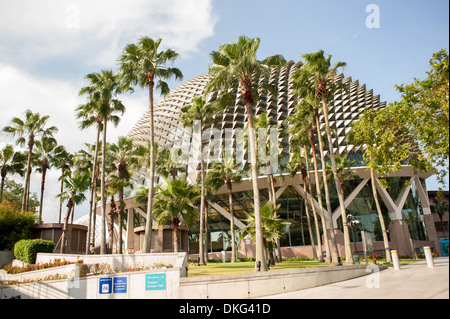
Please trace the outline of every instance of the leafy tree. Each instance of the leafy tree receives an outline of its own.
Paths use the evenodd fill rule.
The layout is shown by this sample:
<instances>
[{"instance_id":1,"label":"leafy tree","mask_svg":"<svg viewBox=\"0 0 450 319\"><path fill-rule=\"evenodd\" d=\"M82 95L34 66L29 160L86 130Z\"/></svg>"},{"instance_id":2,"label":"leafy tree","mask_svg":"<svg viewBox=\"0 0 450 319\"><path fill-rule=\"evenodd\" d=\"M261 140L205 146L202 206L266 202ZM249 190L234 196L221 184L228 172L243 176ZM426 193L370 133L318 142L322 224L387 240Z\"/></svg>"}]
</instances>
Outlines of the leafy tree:
<instances>
[{"instance_id":1,"label":"leafy tree","mask_svg":"<svg viewBox=\"0 0 450 319\"><path fill-rule=\"evenodd\" d=\"M3 199L3 193L5 184L5 180L8 173L11 174L18 174L23 177L24 173L25 164L27 155L21 152L14 152L14 149L12 145L6 145L0 152L0 167L1 177L0 200L0 204Z\"/></svg>"},{"instance_id":2,"label":"leafy tree","mask_svg":"<svg viewBox=\"0 0 450 319\"><path fill-rule=\"evenodd\" d=\"M24 189L22 185L18 183L11 179L6 178L4 188L3 199L8 201L15 209L20 210L21 208L22 200ZM37 212L37 208L39 207L39 200L37 195L38 194L34 192L30 194L28 202L29 211L33 212ZM24 154L26 160L26 154Z\"/></svg>"},{"instance_id":3,"label":"leafy tree","mask_svg":"<svg viewBox=\"0 0 450 319\"><path fill-rule=\"evenodd\" d=\"M35 222L35 214L31 212L26 212L19 210L16 206L12 205L6 199L0 203L0 250L7 249L12 249L16 242L22 239L27 239Z\"/></svg>"},{"instance_id":4,"label":"leafy tree","mask_svg":"<svg viewBox=\"0 0 450 319\"><path fill-rule=\"evenodd\" d=\"M179 69L167 66L174 62L179 54L170 49L163 51L159 50L162 39L153 40L147 36L142 36L136 44L128 44L124 49L120 58L120 75L122 86L128 89L133 85L137 85L142 88L148 88L149 92L149 111L150 119L149 123L150 129L150 148L149 193L147 207L147 214L143 250L146 254L150 252L151 242L152 208L153 202L155 166L154 131L154 88L160 91L161 95L165 95L169 93L169 89L168 84L163 80L168 80L172 78L182 80L183 76ZM155 81L157 77L159 79L155 88Z\"/></svg>"},{"instance_id":5,"label":"leafy tree","mask_svg":"<svg viewBox=\"0 0 450 319\"><path fill-rule=\"evenodd\" d=\"M252 176L256 230L256 262L260 261L262 265L261 271L268 271L265 259L262 232L260 202L258 180L258 173L256 149L256 143L253 119L253 108L254 104L258 99L257 90L253 89L253 75L268 76L272 68L284 65L287 61L280 55L271 56L261 61L256 58L256 53L260 44L260 39L256 38L252 39L242 35L234 43L221 45L217 51L213 51L210 55L214 64L209 67L212 77L206 88L206 92L216 91L228 92L228 90L239 86L241 98L245 102L249 132L249 150L252 166Z\"/></svg>"},{"instance_id":6,"label":"leafy tree","mask_svg":"<svg viewBox=\"0 0 450 319\"><path fill-rule=\"evenodd\" d=\"M3 128L3 133L10 136L15 137L17 136L16 144L23 146L27 143L28 147L28 155L25 181L24 186L24 191L22 201L22 210L29 210L28 199L30 190L29 186L32 166L31 159L36 138L45 137L51 137L59 130L54 126L46 128L45 127L49 118L49 115L42 116L38 113L34 113L30 110L26 110L24 119L16 117L12 118L9 125Z\"/></svg>"}]
</instances>

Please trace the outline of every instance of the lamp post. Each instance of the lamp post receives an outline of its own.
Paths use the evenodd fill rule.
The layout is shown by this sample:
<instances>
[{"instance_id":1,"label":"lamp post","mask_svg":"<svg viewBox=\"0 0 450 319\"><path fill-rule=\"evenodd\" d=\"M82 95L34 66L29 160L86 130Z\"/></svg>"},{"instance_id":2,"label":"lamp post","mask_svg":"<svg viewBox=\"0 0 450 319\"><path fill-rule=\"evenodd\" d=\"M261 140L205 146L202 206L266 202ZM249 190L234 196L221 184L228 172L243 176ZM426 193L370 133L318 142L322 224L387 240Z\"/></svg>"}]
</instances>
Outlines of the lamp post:
<instances>
[{"instance_id":1,"label":"lamp post","mask_svg":"<svg viewBox=\"0 0 450 319\"><path fill-rule=\"evenodd\" d=\"M351 229L353 239L354 247L354 252L357 253L357 248L354 234L353 225L359 224L359 220L354 219L353 215L349 214L348 213L347 217L349 221L349 225Z\"/></svg>"}]
</instances>

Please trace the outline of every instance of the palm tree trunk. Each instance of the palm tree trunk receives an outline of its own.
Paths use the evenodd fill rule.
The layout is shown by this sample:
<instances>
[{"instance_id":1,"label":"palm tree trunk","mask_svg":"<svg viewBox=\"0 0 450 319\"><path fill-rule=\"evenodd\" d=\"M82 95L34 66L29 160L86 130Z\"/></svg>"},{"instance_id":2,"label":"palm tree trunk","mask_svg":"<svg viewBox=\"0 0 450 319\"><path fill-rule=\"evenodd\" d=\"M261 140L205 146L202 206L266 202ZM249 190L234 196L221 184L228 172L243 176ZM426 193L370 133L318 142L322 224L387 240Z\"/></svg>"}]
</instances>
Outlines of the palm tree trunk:
<instances>
[{"instance_id":1,"label":"palm tree trunk","mask_svg":"<svg viewBox=\"0 0 450 319\"><path fill-rule=\"evenodd\" d=\"M263 240L262 227L260 205L260 196L259 191L257 159L256 148L256 141L253 120L253 107L252 103L248 102L246 104L246 109L248 118L249 136L249 143L251 163L252 173L253 194L254 198L255 227L256 237L256 256L255 271L257 271L257 266L260 261L261 264L261 271L268 271L265 255L265 249Z\"/></svg>"},{"instance_id":2,"label":"palm tree trunk","mask_svg":"<svg viewBox=\"0 0 450 319\"><path fill-rule=\"evenodd\" d=\"M273 201L274 213L275 217L277 216L277 212L275 211L277 198L276 200L276 191L275 191L273 174L272 165L268 168L270 169L269 180L270 191L272 194ZM282 254L281 249L280 238L276 238L276 248L274 248L274 255L273 262L282 262Z\"/></svg>"},{"instance_id":3,"label":"palm tree trunk","mask_svg":"<svg viewBox=\"0 0 450 319\"><path fill-rule=\"evenodd\" d=\"M309 235L310 233L311 244L313 252L313 259L316 260L318 259L315 245L313 237L313 233L311 223L309 211L309 207L307 198L305 198L305 210L307 218L308 227ZM306 171L306 178L308 179L303 178L304 181L303 186L304 192L307 193L307 181L309 184L309 161L306 148L306 144L305 146L304 144L303 149L305 153ZM313 208L313 204L311 207Z\"/></svg>"},{"instance_id":4,"label":"palm tree trunk","mask_svg":"<svg viewBox=\"0 0 450 319\"><path fill-rule=\"evenodd\" d=\"M382 214L381 208L379 203L378 198L375 181L374 170L373 168L370 168L371 182L372 186L372 190L380 222L380 225L382 230L384 246L385 250L386 262L390 262L392 261L390 251L389 242L384 218Z\"/></svg>"},{"instance_id":5,"label":"palm tree trunk","mask_svg":"<svg viewBox=\"0 0 450 319\"><path fill-rule=\"evenodd\" d=\"M122 254L123 253L122 248L123 243L122 234L122 221L124 210L124 187L122 186L119 191L119 203L118 220L118 224L119 228L118 235L119 239L118 240L118 254ZM120 163L119 166L119 183L121 183L124 179L124 177L126 169L126 164L124 163Z\"/></svg>"},{"instance_id":6,"label":"palm tree trunk","mask_svg":"<svg viewBox=\"0 0 450 319\"><path fill-rule=\"evenodd\" d=\"M115 202L114 199L114 195L111 195L110 210L108 215L109 215L108 227L109 237L109 244L108 242L109 249L109 253L111 254L113 253L113 249L114 229L114 215L116 208Z\"/></svg>"},{"instance_id":7,"label":"palm tree trunk","mask_svg":"<svg viewBox=\"0 0 450 319\"><path fill-rule=\"evenodd\" d=\"M328 115L328 111L325 98L325 95L322 95L322 104L326 127L327 136L329 144L329 156L331 161L333 174L337 191L342 220L343 224L344 236L344 243L346 262L347 265L352 265L354 264L352 256L351 243L350 238L350 234L347 219L344 202L343 194L340 187L339 182L334 154L331 132ZM337 260L332 262L337 264Z\"/></svg>"},{"instance_id":8,"label":"palm tree trunk","mask_svg":"<svg viewBox=\"0 0 450 319\"><path fill-rule=\"evenodd\" d=\"M200 209L200 213L199 218L200 222L199 239L199 254L200 258L199 263L201 266L206 264L204 256L204 222L203 218L205 203L205 173L203 157L203 149L202 136L203 120L200 120L200 126L199 130L200 138L199 136L200 146L200 165L201 171L200 169L201 179L201 190Z\"/></svg>"},{"instance_id":9,"label":"palm tree trunk","mask_svg":"<svg viewBox=\"0 0 450 319\"><path fill-rule=\"evenodd\" d=\"M107 254L106 239L106 229L105 225L106 217L106 206L105 185L106 171L105 173L106 165L106 142L107 124L107 120L104 118L103 125L102 151L102 156L101 179L101 234L101 239L100 254Z\"/></svg>"},{"instance_id":10,"label":"palm tree trunk","mask_svg":"<svg viewBox=\"0 0 450 319\"><path fill-rule=\"evenodd\" d=\"M28 187L28 182L30 177L31 171L31 156L33 148L34 142L34 136L30 134L28 145L29 146L27 164L26 175L25 179L24 190L22 200L22 205L21 209L25 211L27 210L27 197L28 191L27 193Z\"/></svg>"},{"instance_id":11,"label":"palm tree trunk","mask_svg":"<svg viewBox=\"0 0 450 319\"><path fill-rule=\"evenodd\" d=\"M318 137L320 153L322 166L322 174L324 186L326 202L327 209L326 212L326 217L327 231L329 235L328 238L331 242L330 244L331 250L331 255L333 260L337 261L338 265L340 262L339 254L336 240L334 230L334 226L332 222L332 216L331 214L332 210L330 200L330 196L327 178L325 157L324 154L323 141L320 129L320 126L318 108L315 109L315 110L315 116L316 128L318 133Z\"/></svg>"},{"instance_id":12,"label":"palm tree trunk","mask_svg":"<svg viewBox=\"0 0 450 319\"><path fill-rule=\"evenodd\" d=\"M0 203L2 203L3 197L4 186L6 174L6 170L4 173L3 171L3 167L2 170L1 175L1 179L0 196Z\"/></svg>"},{"instance_id":13,"label":"palm tree trunk","mask_svg":"<svg viewBox=\"0 0 450 319\"><path fill-rule=\"evenodd\" d=\"M208 220L207 222L208 216L208 208L209 204L207 200L205 200L205 204L204 223L204 259L206 264L208 261L208 251L207 247L208 239Z\"/></svg>"},{"instance_id":14,"label":"palm tree trunk","mask_svg":"<svg viewBox=\"0 0 450 319\"><path fill-rule=\"evenodd\" d=\"M60 244L60 253L63 254L65 249L65 240L68 223L72 209L73 205L74 205L73 198L75 194L76 193L72 193L67 205L67 209L63 227L62 232Z\"/></svg>"},{"instance_id":15,"label":"palm tree trunk","mask_svg":"<svg viewBox=\"0 0 450 319\"><path fill-rule=\"evenodd\" d=\"M327 228L325 219L321 193L319 177L318 168L316 149L314 134L312 126L309 130L309 139L311 148L313 153L313 157L315 176L315 182L317 197L319 205L319 210L320 210L319 214L321 218L326 253L326 262L329 263L331 262L330 245L329 245ZM322 258L323 260L323 255Z\"/></svg>"},{"instance_id":16,"label":"palm tree trunk","mask_svg":"<svg viewBox=\"0 0 450 319\"><path fill-rule=\"evenodd\" d=\"M153 203L155 171L155 160L154 137L154 109L153 86L154 86L153 79L149 77L149 111L150 119L149 123L150 129L150 155L149 178L149 189L147 207L147 214L146 219L145 232L143 244L143 253L150 253L151 251L152 232L153 216L152 211Z\"/></svg>"},{"instance_id":17,"label":"palm tree trunk","mask_svg":"<svg viewBox=\"0 0 450 319\"><path fill-rule=\"evenodd\" d=\"M62 170L61 179L61 183L60 194L62 194L64 190L64 170ZM62 207L63 201L64 200L60 199L59 212L59 216L58 223L61 223L62 211Z\"/></svg>"},{"instance_id":18,"label":"palm tree trunk","mask_svg":"<svg viewBox=\"0 0 450 319\"><path fill-rule=\"evenodd\" d=\"M232 193L232 185L231 180L229 176L227 176L226 181L227 186L229 203L230 209L230 217L231 215L230 222L231 242L232 248L231 261L232 263L236 262L236 251L235 247L236 245L234 227L234 211Z\"/></svg>"},{"instance_id":19,"label":"palm tree trunk","mask_svg":"<svg viewBox=\"0 0 450 319\"><path fill-rule=\"evenodd\" d=\"M42 216L43 203L44 195L45 183L47 167L47 161L45 158L42 164L42 169L41 188L40 200L39 217L39 223L43 223Z\"/></svg>"},{"instance_id":20,"label":"palm tree trunk","mask_svg":"<svg viewBox=\"0 0 450 319\"><path fill-rule=\"evenodd\" d=\"M100 124L98 122L97 129L97 134L95 146L94 157L92 171L90 195L89 210L88 236L86 248L86 254L90 253L89 247L91 242L92 224L93 209L95 188L96 188L96 181L97 179L96 174L96 170L98 158L98 146L100 138L101 128ZM95 235L95 228L94 230L94 237ZM94 219L95 217L95 212L94 214Z\"/></svg>"}]
</instances>

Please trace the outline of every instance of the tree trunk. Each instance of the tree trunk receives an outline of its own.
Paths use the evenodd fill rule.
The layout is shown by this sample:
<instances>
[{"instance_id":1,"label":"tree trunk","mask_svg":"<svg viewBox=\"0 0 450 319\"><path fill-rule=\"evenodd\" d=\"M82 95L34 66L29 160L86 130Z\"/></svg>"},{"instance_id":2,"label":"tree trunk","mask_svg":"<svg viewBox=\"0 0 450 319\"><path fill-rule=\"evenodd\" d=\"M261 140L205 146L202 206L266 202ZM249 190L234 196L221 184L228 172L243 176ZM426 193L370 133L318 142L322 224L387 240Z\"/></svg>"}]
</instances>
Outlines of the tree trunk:
<instances>
[{"instance_id":1,"label":"tree trunk","mask_svg":"<svg viewBox=\"0 0 450 319\"><path fill-rule=\"evenodd\" d=\"M230 222L231 242L232 249L231 258L231 262L234 263L236 262L236 247L235 249L236 243L235 239L234 224L234 211L232 193L232 185L231 180L229 176L227 176L226 179L227 188L228 192L229 203L230 209L230 217L231 215Z\"/></svg>"},{"instance_id":2,"label":"tree trunk","mask_svg":"<svg viewBox=\"0 0 450 319\"><path fill-rule=\"evenodd\" d=\"M152 232L153 216L152 211L154 190L155 168L155 160L154 137L154 105L153 90L154 84L152 75L148 75L149 85L149 111L150 119L149 123L150 129L150 156L149 179L149 189L147 207L147 212L145 230L145 234L143 244L143 253L150 253L151 251Z\"/></svg>"},{"instance_id":3,"label":"tree trunk","mask_svg":"<svg viewBox=\"0 0 450 319\"><path fill-rule=\"evenodd\" d=\"M178 236L179 224L179 220L178 218L174 218L173 221L173 244L174 252L178 253L177 252L179 251L178 242Z\"/></svg>"},{"instance_id":4,"label":"tree trunk","mask_svg":"<svg viewBox=\"0 0 450 319\"><path fill-rule=\"evenodd\" d=\"M42 216L44 214L42 214L44 194L45 185L46 175L48 164L48 160L46 159L44 159L42 163L42 169L41 188L40 200L39 217L39 223L43 223Z\"/></svg>"},{"instance_id":5,"label":"tree trunk","mask_svg":"<svg viewBox=\"0 0 450 319\"><path fill-rule=\"evenodd\" d=\"M122 248L123 244L122 233L122 222L124 210L124 187L122 186L119 191L119 202L118 221L118 225L119 229L118 234L119 239L118 240L118 254L122 254L123 252ZM119 166L119 181L123 181L125 177L126 165L125 163L120 163Z\"/></svg>"},{"instance_id":6,"label":"tree trunk","mask_svg":"<svg viewBox=\"0 0 450 319\"><path fill-rule=\"evenodd\" d=\"M205 200L205 204L204 223L204 244L204 257L205 263L207 263L209 259L208 256L208 251L207 247L208 239L208 220L207 222L208 214L208 208L209 204L207 200Z\"/></svg>"},{"instance_id":7,"label":"tree trunk","mask_svg":"<svg viewBox=\"0 0 450 319\"><path fill-rule=\"evenodd\" d=\"M201 266L206 264L204 256L204 221L203 217L205 205L205 173L203 157L203 147L202 138L203 120L200 120L200 126L199 130L200 138L199 136L200 146L200 163L201 185L201 190L200 209L199 222L200 220L199 241L199 254L200 258L199 263Z\"/></svg>"},{"instance_id":8,"label":"tree trunk","mask_svg":"<svg viewBox=\"0 0 450 319\"><path fill-rule=\"evenodd\" d=\"M0 203L2 203L3 197L4 186L6 175L6 171L3 166L1 173L1 179L0 196Z\"/></svg>"},{"instance_id":9,"label":"tree trunk","mask_svg":"<svg viewBox=\"0 0 450 319\"><path fill-rule=\"evenodd\" d=\"M268 271L265 255L265 249L263 240L262 227L260 205L260 199L258 177L257 157L256 150L256 141L254 128L253 121L253 107L252 103L246 102L246 109L248 117L249 137L249 144L252 173L253 194L254 198L255 227L256 237L256 258L255 269L257 272L257 266L259 261L261 264L261 271Z\"/></svg>"},{"instance_id":10,"label":"tree trunk","mask_svg":"<svg viewBox=\"0 0 450 319\"><path fill-rule=\"evenodd\" d=\"M107 125L107 121L108 120L104 119L103 128L102 150L101 183L101 239L100 254L107 254L106 239L106 229L105 225L106 217L106 206L105 185L106 171L105 173L106 165L106 161L105 157L106 153L106 141Z\"/></svg>"},{"instance_id":11,"label":"tree trunk","mask_svg":"<svg viewBox=\"0 0 450 319\"><path fill-rule=\"evenodd\" d=\"M116 210L116 206L113 195L111 195L110 210L108 215L109 215L108 227L109 237L109 244L108 242L109 249L109 253L112 254L113 252L113 248L114 228L114 214Z\"/></svg>"},{"instance_id":12,"label":"tree trunk","mask_svg":"<svg viewBox=\"0 0 450 319\"><path fill-rule=\"evenodd\" d=\"M313 259L316 260L318 259L315 245L313 237L313 233L310 218L308 201L306 197L305 202L305 210L307 218L308 227L309 235L310 233L311 244L313 252ZM302 168L303 188L306 195L307 192L307 183L309 180L309 170L308 157L306 149L306 145L305 144L303 148L305 153L306 169Z\"/></svg>"},{"instance_id":13,"label":"tree trunk","mask_svg":"<svg viewBox=\"0 0 450 319\"><path fill-rule=\"evenodd\" d=\"M324 212L322 201L318 169L317 157L315 145L315 140L314 131L312 127L311 127L308 132L310 145L313 153L313 157L315 176L315 182L317 197L319 205L319 210L320 210L319 214L321 218L326 254L326 262L330 264L331 260L330 247L328 239L328 234ZM321 250L319 254L321 257L320 261L323 261L323 255ZM320 236L320 232L319 234L318 236Z\"/></svg>"},{"instance_id":14,"label":"tree trunk","mask_svg":"<svg viewBox=\"0 0 450 319\"><path fill-rule=\"evenodd\" d=\"M380 222L380 224L382 231L384 245L386 258L386 262L390 262L392 261L391 256L388 237L384 218L382 214L381 208L379 203L378 198L375 181L374 170L373 168L370 168L370 174L371 178L372 190Z\"/></svg>"},{"instance_id":15,"label":"tree trunk","mask_svg":"<svg viewBox=\"0 0 450 319\"><path fill-rule=\"evenodd\" d=\"M65 240L68 223L72 209L73 205L74 205L73 198L75 194L75 192L72 192L71 196L67 204L67 209L63 227L62 232L60 244L60 253L63 254L65 249Z\"/></svg>"},{"instance_id":16,"label":"tree trunk","mask_svg":"<svg viewBox=\"0 0 450 319\"><path fill-rule=\"evenodd\" d=\"M329 157L331 161L333 174L336 188L338 196L340 210L343 224L344 236L344 243L346 262L347 265L353 265L354 263L352 256L350 236L346 213L345 208L343 195L339 183L339 178L337 172L336 164L334 154L331 132L328 115L328 111L324 95L322 95L322 104L326 127L327 136L329 144ZM337 260L332 262L337 265Z\"/></svg>"},{"instance_id":17,"label":"tree trunk","mask_svg":"<svg viewBox=\"0 0 450 319\"><path fill-rule=\"evenodd\" d=\"M89 210L89 214L88 235L86 249L86 254L90 254L90 249L89 249L91 241L92 225L92 217L96 218L95 217L95 213L93 205L95 200L94 200L97 178L96 174L97 174L98 149L99 140L100 140L101 127L101 123L97 122L97 134L95 146L93 166L92 168L91 183L90 195ZM95 237L95 227L92 235Z\"/></svg>"},{"instance_id":18,"label":"tree trunk","mask_svg":"<svg viewBox=\"0 0 450 319\"><path fill-rule=\"evenodd\" d=\"M27 206L28 183L31 173L31 157L34 144L34 135L30 135L28 143L28 148L29 148L28 152L27 167L25 180L23 196L22 201L22 205L21 209L25 211L29 208Z\"/></svg>"},{"instance_id":19,"label":"tree trunk","mask_svg":"<svg viewBox=\"0 0 450 319\"><path fill-rule=\"evenodd\" d=\"M319 145L322 167L322 173L323 171L322 178L323 178L325 194L327 210L326 211L326 217L327 231L329 235L328 238L331 242L330 245L331 249L331 253L332 259L336 260L339 265L340 261L339 255L336 238L335 237L334 226L332 220L332 209L330 201L330 196L327 178L326 169L326 165L324 153L323 142L321 133L320 128L319 116L318 107L315 110L315 119L318 136Z\"/></svg>"}]
</instances>

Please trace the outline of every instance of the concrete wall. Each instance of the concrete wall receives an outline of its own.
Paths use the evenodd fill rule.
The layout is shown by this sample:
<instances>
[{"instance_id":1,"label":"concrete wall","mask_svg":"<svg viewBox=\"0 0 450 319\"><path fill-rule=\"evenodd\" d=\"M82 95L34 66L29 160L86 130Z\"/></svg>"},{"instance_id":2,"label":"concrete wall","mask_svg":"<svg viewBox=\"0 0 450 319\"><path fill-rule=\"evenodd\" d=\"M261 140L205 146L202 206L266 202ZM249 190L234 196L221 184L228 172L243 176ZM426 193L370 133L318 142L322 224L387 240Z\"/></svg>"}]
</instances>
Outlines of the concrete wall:
<instances>
[{"instance_id":1,"label":"concrete wall","mask_svg":"<svg viewBox=\"0 0 450 319\"><path fill-rule=\"evenodd\" d=\"M0 251L0 268L4 266L5 265L9 264L13 261L14 257L14 253L11 251Z\"/></svg>"},{"instance_id":2,"label":"concrete wall","mask_svg":"<svg viewBox=\"0 0 450 319\"><path fill-rule=\"evenodd\" d=\"M179 297L185 299L241 299L254 298L304 289L319 286L366 275L371 271L362 265L356 265L352 266L346 266L326 267L306 269L296 269L255 273L235 274L231 275L182 278L180 280L180 288ZM380 266L380 269L386 269L386 266Z\"/></svg>"}]
</instances>

